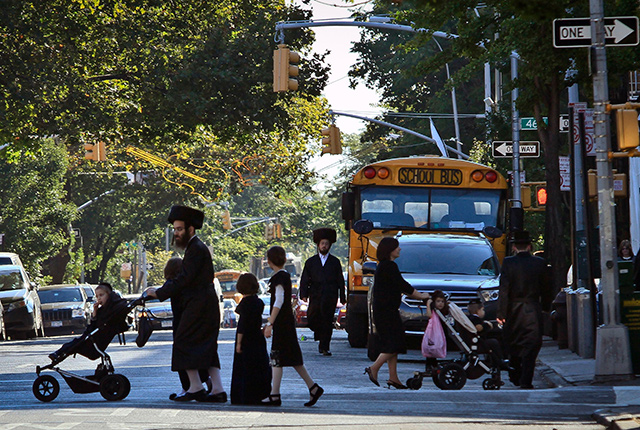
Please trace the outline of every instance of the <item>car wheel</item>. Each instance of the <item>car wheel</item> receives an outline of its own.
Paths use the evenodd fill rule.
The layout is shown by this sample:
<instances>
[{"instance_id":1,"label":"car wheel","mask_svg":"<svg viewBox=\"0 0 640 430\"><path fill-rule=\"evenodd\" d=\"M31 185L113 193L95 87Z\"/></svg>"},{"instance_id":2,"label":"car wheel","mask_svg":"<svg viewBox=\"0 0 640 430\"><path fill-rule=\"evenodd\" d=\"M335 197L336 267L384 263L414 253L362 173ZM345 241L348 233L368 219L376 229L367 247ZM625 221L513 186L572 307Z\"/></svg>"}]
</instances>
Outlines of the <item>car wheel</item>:
<instances>
[{"instance_id":1,"label":"car wheel","mask_svg":"<svg viewBox=\"0 0 640 430\"><path fill-rule=\"evenodd\" d=\"M42 375L37 378L34 382L32 389L34 396L39 400L43 402L49 402L55 399L59 395L60 386L57 380L53 376L49 375Z\"/></svg>"}]
</instances>

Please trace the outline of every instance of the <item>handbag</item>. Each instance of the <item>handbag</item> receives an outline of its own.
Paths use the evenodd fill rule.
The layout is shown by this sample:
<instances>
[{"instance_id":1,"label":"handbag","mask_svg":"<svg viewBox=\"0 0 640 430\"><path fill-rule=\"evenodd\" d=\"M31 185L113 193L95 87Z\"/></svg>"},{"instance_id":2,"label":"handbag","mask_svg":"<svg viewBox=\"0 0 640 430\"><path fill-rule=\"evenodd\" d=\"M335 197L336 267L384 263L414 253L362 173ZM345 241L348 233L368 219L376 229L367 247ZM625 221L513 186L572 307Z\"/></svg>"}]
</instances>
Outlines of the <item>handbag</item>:
<instances>
[{"instance_id":1,"label":"handbag","mask_svg":"<svg viewBox=\"0 0 640 430\"><path fill-rule=\"evenodd\" d=\"M153 331L153 327L151 322L147 316L141 316L138 321L138 335L136 338L136 343L138 347L142 347L146 344L150 337Z\"/></svg>"},{"instance_id":2,"label":"handbag","mask_svg":"<svg viewBox=\"0 0 640 430\"><path fill-rule=\"evenodd\" d=\"M447 348L446 339L442 325L439 316L434 312L427 325L422 341L422 354L424 357L435 358L445 358L447 354Z\"/></svg>"}]
</instances>

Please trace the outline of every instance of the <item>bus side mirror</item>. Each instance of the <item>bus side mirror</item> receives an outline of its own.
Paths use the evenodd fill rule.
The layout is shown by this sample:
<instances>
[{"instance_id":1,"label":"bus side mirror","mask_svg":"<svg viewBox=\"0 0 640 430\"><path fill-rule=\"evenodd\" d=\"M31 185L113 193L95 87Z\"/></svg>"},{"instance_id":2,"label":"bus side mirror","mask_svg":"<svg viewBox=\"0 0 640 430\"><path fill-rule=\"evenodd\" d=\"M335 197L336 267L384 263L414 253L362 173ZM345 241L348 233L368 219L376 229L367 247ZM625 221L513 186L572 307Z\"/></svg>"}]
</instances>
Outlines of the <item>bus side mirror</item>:
<instances>
[{"instance_id":1,"label":"bus side mirror","mask_svg":"<svg viewBox=\"0 0 640 430\"><path fill-rule=\"evenodd\" d=\"M354 219L355 215L355 194L351 191L347 191L342 194L342 216L343 220L349 221Z\"/></svg>"},{"instance_id":2,"label":"bus side mirror","mask_svg":"<svg viewBox=\"0 0 640 430\"><path fill-rule=\"evenodd\" d=\"M358 221L354 223L353 228L354 232L359 235L365 235L369 233L373 230L373 223L369 220L358 220Z\"/></svg>"},{"instance_id":3,"label":"bus side mirror","mask_svg":"<svg viewBox=\"0 0 640 430\"><path fill-rule=\"evenodd\" d=\"M503 234L502 230L496 227L492 226L485 226L482 231L485 235L486 236L495 239L501 237Z\"/></svg>"},{"instance_id":4,"label":"bus side mirror","mask_svg":"<svg viewBox=\"0 0 640 430\"><path fill-rule=\"evenodd\" d=\"M377 266L377 262L373 261L368 261L363 263L363 266L362 270L363 274L370 275L375 273Z\"/></svg>"}]
</instances>

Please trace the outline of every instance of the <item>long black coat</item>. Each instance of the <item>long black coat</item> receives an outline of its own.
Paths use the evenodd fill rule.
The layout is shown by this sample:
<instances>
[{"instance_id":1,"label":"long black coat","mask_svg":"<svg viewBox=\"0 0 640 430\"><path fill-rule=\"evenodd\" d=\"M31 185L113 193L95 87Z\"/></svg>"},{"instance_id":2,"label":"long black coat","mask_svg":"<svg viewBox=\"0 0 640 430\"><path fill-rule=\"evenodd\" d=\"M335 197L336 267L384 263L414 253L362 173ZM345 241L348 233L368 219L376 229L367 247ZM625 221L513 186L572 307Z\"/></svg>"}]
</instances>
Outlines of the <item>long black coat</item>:
<instances>
[{"instance_id":1,"label":"long black coat","mask_svg":"<svg viewBox=\"0 0 640 430\"><path fill-rule=\"evenodd\" d=\"M520 252L514 256L505 258L501 270L497 317L506 320L503 333L505 343L513 354L522 356L529 352L540 348L542 341L542 310L548 310L553 298L549 269L545 261L541 258L532 255L528 252Z\"/></svg>"},{"instance_id":2,"label":"long black coat","mask_svg":"<svg viewBox=\"0 0 640 430\"><path fill-rule=\"evenodd\" d=\"M220 324L220 315L218 299L213 286L214 270L209 249L196 235L188 243L182 263L182 272L174 279L168 280L156 292L158 299L163 301L171 297L173 310L178 310L178 319L174 321L174 340L172 352L172 370L205 369L212 367L220 367L217 349L217 341Z\"/></svg>"},{"instance_id":3,"label":"long black coat","mask_svg":"<svg viewBox=\"0 0 640 430\"><path fill-rule=\"evenodd\" d=\"M345 294L345 285L342 268L339 259L333 255L329 254L324 266L323 266L319 255L317 254L307 259L301 277L299 294L302 299L309 299L309 306L307 312L307 317L308 327L315 331L320 329L324 326L332 327L337 302L339 297L342 304L346 303Z\"/></svg>"}]
</instances>

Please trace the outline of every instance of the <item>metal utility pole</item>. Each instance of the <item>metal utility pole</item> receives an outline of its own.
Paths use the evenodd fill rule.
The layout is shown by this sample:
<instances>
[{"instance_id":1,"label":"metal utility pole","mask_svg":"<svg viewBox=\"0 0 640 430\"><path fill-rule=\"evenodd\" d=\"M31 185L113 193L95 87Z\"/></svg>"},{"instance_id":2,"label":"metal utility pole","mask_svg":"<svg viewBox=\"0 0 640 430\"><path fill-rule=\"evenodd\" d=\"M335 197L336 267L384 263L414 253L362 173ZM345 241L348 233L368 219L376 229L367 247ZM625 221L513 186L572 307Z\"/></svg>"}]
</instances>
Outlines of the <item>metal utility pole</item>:
<instances>
[{"instance_id":1,"label":"metal utility pole","mask_svg":"<svg viewBox=\"0 0 640 430\"><path fill-rule=\"evenodd\" d=\"M618 283L618 270L615 241L615 211L613 193L613 180L612 169L608 156L611 147L608 117L605 109L608 102L608 92L603 0L590 0L592 44L591 48L594 97L594 117L598 199L598 209L600 232L600 250L602 305L604 324L597 329L596 338L596 358L595 381L604 381L628 379L633 377L627 328L620 323L620 313Z\"/></svg>"},{"instance_id":2,"label":"metal utility pole","mask_svg":"<svg viewBox=\"0 0 640 430\"><path fill-rule=\"evenodd\" d=\"M512 170L513 168L513 203L512 207L517 208L522 208L521 194L520 161L520 151L519 147L520 139L520 121L519 112L516 106L517 99L519 94L518 88L514 87L512 91L512 129L513 151ZM511 63L511 78L512 82L516 81L518 77L518 60L519 56L514 52L512 52L510 57Z\"/></svg>"}]
</instances>

